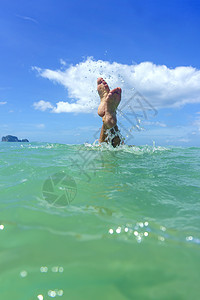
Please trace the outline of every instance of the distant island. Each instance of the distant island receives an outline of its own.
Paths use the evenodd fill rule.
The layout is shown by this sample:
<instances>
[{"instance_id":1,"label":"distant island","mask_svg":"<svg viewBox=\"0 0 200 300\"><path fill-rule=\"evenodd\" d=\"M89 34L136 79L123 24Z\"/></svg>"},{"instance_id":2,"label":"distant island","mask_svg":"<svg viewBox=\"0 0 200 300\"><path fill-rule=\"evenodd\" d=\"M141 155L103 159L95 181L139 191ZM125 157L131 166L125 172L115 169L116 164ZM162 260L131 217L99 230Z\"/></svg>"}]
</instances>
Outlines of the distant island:
<instances>
[{"instance_id":1,"label":"distant island","mask_svg":"<svg viewBox=\"0 0 200 300\"><path fill-rule=\"evenodd\" d=\"M8 135L4 137L2 137L2 142L29 142L28 139L25 139L19 140L16 136Z\"/></svg>"}]
</instances>

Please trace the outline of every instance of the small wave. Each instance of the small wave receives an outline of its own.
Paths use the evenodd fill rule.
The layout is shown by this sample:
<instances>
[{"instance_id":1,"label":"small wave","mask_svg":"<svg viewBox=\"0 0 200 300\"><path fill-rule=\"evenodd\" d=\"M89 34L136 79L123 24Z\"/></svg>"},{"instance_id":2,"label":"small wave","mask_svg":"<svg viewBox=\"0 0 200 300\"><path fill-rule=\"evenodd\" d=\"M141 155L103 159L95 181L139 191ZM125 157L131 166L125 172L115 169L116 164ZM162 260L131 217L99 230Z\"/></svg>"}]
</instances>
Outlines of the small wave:
<instances>
[{"instance_id":1,"label":"small wave","mask_svg":"<svg viewBox=\"0 0 200 300\"><path fill-rule=\"evenodd\" d=\"M132 153L137 155L141 155L147 153L151 153L165 151L169 151L170 149L165 147L157 146L156 147L154 143L152 146L147 145L143 146L127 145L121 145L115 148L110 144L105 143L101 143L101 144L95 141L93 144L85 143L84 145L85 149L95 150L102 151L106 151L119 152Z\"/></svg>"}]
</instances>

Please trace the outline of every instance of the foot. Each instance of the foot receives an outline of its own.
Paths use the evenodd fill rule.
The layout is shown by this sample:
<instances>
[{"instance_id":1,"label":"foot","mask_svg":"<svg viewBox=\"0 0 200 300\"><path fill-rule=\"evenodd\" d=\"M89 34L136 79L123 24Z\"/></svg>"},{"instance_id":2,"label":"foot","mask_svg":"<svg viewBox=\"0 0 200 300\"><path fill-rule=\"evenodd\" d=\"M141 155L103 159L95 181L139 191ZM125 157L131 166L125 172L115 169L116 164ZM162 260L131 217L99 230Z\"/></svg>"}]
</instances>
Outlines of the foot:
<instances>
[{"instance_id":1,"label":"foot","mask_svg":"<svg viewBox=\"0 0 200 300\"><path fill-rule=\"evenodd\" d=\"M108 93L104 100L103 105L104 112L103 121L105 128L109 129L115 126L117 122L116 115L116 110L121 100L121 87L120 89L119 87L114 89Z\"/></svg>"},{"instance_id":2,"label":"foot","mask_svg":"<svg viewBox=\"0 0 200 300\"><path fill-rule=\"evenodd\" d=\"M97 81L97 90L99 94L101 101L100 106L99 104L98 112L99 116L103 117L105 114L105 107L106 99L108 95L108 94L110 91L109 87L105 80L102 78L98 78Z\"/></svg>"}]
</instances>

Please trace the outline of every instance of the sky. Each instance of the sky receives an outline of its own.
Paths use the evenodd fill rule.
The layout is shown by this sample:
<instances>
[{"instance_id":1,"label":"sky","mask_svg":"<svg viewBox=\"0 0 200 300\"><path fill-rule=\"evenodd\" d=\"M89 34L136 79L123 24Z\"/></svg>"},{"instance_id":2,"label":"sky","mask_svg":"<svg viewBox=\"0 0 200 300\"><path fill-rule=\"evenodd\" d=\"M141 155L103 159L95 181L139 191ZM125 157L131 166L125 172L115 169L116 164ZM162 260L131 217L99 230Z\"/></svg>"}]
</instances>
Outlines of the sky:
<instances>
[{"instance_id":1,"label":"sky","mask_svg":"<svg viewBox=\"0 0 200 300\"><path fill-rule=\"evenodd\" d=\"M96 88L97 77L103 77L108 83L111 90L119 85L122 89L122 98L117 115L120 129L128 144L142 145L155 143L161 146L171 145L188 147L200 145L200 62L199 58L200 48L200 0L104 0L100 1L86 0L61 0L57 1L51 0L1 0L0 5L0 137L10 134L18 137L40 142L55 142L69 144L93 143L98 137L102 122L101 118L97 115L99 100Z\"/></svg>"}]
</instances>

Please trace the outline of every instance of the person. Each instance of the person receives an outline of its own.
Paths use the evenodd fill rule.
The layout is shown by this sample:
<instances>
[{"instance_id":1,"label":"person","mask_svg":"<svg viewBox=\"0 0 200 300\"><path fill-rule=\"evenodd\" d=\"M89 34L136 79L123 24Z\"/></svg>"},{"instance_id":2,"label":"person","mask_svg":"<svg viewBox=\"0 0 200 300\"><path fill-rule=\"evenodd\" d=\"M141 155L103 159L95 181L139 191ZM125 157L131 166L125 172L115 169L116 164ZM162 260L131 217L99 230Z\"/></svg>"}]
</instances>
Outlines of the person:
<instances>
[{"instance_id":1,"label":"person","mask_svg":"<svg viewBox=\"0 0 200 300\"><path fill-rule=\"evenodd\" d=\"M99 141L100 143L104 142L109 143L114 147L119 146L122 142L117 124L116 110L121 100L121 95L122 91L120 87L118 87L112 90L110 90L108 85L104 79L100 77L100 78L97 79L97 90L101 100L100 104L98 108L98 115L103 118L102 119L103 123L101 130Z\"/></svg>"}]
</instances>

